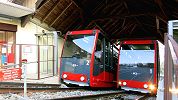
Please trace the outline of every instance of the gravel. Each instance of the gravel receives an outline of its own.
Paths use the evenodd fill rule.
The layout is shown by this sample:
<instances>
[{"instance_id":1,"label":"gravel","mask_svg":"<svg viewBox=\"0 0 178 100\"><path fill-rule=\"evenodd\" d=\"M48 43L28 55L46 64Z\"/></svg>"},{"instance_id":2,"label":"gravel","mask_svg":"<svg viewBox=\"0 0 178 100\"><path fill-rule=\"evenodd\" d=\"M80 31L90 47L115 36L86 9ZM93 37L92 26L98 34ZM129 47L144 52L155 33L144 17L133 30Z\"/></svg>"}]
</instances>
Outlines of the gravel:
<instances>
[{"instance_id":1,"label":"gravel","mask_svg":"<svg viewBox=\"0 0 178 100\"><path fill-rule=\"evenodd\" d=\"M117 91L112 91L114 90L110 91L88 91L90 90L83 91L77 90L75 91L69 91L53 92L39 92L35 93L31 92L28 93L28 99L31 100L38 100L51 99L60 98L74 96L80 96L87 95L100 94L104 93L119 92ZM21 100L23 99L23 95L22 93L20 94L15 94L9 93L7 94L0 94L0 100Z\"/></svg>"},{"instance_id":2,"label":"gravel","mask_svg":"<svg viewBox=\"0 0 178 100\"><path fill-rule=\"evenodd\" d=\"M128 94L119 94L117 95L111 96L98 98L97 100L139 100L137 99L141 97L142 96Z\"/></svg>"},{"instance_id":3,"label":"gravel","mask_svg":"<svg viewBox=\"0 0 178 100\"><path fill-rule=\"evenodd\" d=\"M39 100L50 99L61 98L75 96L77 96L92 95L96 94L111 93L121 91L119 90L94 90L96 91L88 90L65 90L67 91L53 92L28 92L28 98L25 99L28 100ZM117 95L109 97L103 97L96 99L99 100L109 100L107 99L112 100L134 100L140 97L138 96L130 94L129 97L127 93L127 95L123 95L123 93L121 97L121 95ZM23 93L16 94L10 93L6 93L8 94L0 94L0 100L24 100L23 95ZM69 88L63 84L61 84L60 88ZM155 98L153 99L148 99L151 100L155 100Z\"/></svg>"},{"instance_id":4,"label":"gravel","mask_svg":"<svg viewBox=\"0 0 178 100\"><path fill-rule=\"evenodd\" d=\"M28 93L28 97L27 100L39 100L50 99L61 98L75 96L91 95L98 94L109 93L118 92L118 90L98 91L88 91L90 90L83 91L79 90L73 91L65 90L67 91L55 92L39 92L35 93L31 92ZM136 100L141 97L140 96L129 94L130 95L126 94L120 94L116 95L108 97L103 97L96 99L99 100ZM9 94L0 94L0 100L24 100L23 95L23 93L17 94L7 93ZM152 98L146 100L156 100L156 98L154 97Z\"/></svg>"}]
</instances>

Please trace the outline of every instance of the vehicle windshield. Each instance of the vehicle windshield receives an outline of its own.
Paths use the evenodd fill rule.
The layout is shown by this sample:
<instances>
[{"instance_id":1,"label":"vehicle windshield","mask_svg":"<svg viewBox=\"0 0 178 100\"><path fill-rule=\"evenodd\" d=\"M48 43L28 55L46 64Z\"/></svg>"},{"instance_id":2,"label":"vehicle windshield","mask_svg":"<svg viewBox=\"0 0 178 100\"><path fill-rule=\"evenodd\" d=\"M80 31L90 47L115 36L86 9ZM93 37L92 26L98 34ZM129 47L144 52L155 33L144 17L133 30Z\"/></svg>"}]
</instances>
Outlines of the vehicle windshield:
<instances>
[{"instance_id":1,"label":"vehicle windshield","mask_svg":"<svg viewBox=\"0 0 178 100\"><path fill-rule=\"evenodd\" d=\"M130 50L121 50L120 53L120 79L125 80L132 80L144 82L150 81L151 82L153 81L154 67L154 50L150 49L144 50L146 49L138 49L134 50L132 49Z\"/></svg>"},{"instance_id":2,"label":"vehicle windshield","mask_svg":"<svg viewBox=\"0 0 178 100\"><path fill-rule=\"evenodd\" d=\"M87 58L87 55L91 55L94 44L94 35L68 35L66 41L64 45L63 53L62 57L74 57Z\"/></svg>"},{"instance_id":3,"label":"vehicle windshield","mask_svg":"<svg viewBox=\"0 0 178 100\"><path fill-rule=\"evenodd\" d=\"M63 50L60 72L62 76L63 71L64 72L68 72L78 74L84 74L88 76L89 78L90 72L90 64L92 52L94 45L94 40L95 36L94 34L88 35L84 35L85 34L81 35L68 35L65 43L64 44L64 48Z\"/></svg>"}]
</instances>

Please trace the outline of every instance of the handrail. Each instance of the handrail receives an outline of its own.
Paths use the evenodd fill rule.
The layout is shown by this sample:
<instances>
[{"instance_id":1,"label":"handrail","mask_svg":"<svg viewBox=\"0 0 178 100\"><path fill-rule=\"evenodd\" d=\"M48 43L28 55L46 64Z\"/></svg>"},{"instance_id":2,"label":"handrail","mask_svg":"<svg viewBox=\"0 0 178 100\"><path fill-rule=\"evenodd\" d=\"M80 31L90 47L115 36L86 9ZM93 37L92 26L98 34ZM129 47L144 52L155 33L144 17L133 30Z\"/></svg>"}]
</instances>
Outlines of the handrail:
<instances>
[{"instance_id":1,"label":"handrail","mask_svg":"<svg viewBox=\"0 0 178 100\"><path fill-rule=\"evenodd\" d=\"M20 45L27 46L25 45L30 46L53 46L56 47L53 45L44 45L32 44L17 44L5 43L0 43L0 45Z\"/></svg>"},{"instance_id":2,"label":"handrail","mask_svg":"<svg viewBox=\"0 0 178 100\"><path fill-rule=\"evenodd\" d=\"M178 43L174 40L172 36L168 34L165 34L164 40L165 48L165 54L164 58L165 56L164 63L164 100L172 100L172 94L174 89L178 87ZM171 83L174 81L174 84ZM174 74L174 75L171 74L175 73Z\"/></svg>"},{"instance_id":3,"label":"handrail","mask_svg":"<svg viewBox=\"0 0 178 100\"><path fill-rule=\"evenodd\" d=\"M178 61L178 43L174 40L172 36L168 35L168 39L169 39L172 45L177 58Z\"/></svg>"}]
</instances>

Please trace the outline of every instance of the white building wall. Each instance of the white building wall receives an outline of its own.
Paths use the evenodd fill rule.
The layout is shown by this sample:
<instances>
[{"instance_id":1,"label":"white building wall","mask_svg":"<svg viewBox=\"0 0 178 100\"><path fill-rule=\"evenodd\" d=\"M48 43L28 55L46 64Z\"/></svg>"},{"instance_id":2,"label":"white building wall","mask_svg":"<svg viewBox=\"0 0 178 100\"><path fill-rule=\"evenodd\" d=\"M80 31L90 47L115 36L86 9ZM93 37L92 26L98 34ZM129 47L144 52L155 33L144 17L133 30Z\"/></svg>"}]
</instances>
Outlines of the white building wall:
<instances>
[{"instance_id":1,"label":"white building wall","mask_svg":"<svg viewBox=\"0 0 178 100\"><path fill-rule=\"evenodd\" d=\"M60 68L60 59L63 47L64 39L60 37L58 39L58 68Z\"/></svg>"},{"instance_id":2,"label":"white building wall","mask_svg":"<svg viewBox=\"0 0 178 100\"><path fill-rule=\"evenodd\" d=\"M1 23L3 23L17 25L16 40L16 45L17 43L16 50L16 62L18 65L19 61L19 45L17 44L35 44L37 43L37 39L35 35L36 34L41 34L43 30L48 33L49 31L44 29L45 28L42 28L31 22L28 22L25 27L21 27L21 21L17 19L11 19L7 20L0 20ZM28 53L27 53L24 51L25 49L22 49L22 59L27 59L28 62L33 62L37 61L37 47L35 46L22 46L22 48L26 48L27 49L25 50L31 49L30 51L32 52ZM37 63L31 63L33 64L28 64L27 67L27 74L36 74L37 72Z\"/></svg>"}]
</instances>

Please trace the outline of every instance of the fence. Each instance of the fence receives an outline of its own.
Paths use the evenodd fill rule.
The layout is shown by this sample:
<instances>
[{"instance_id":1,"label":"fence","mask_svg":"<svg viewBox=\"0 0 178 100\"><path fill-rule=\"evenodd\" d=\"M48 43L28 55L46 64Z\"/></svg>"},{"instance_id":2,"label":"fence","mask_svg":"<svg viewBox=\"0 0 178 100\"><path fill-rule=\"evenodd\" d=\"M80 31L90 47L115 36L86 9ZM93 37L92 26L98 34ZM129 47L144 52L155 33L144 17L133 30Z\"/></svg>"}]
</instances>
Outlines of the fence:
<instances>
[{"instance_id":1,"label":"fence","mask_svg":"<svg viewBox=\"0 0 178 100\"><path fill-rule=\"evenodd\" d=\"M24 44L0 44L0 58L1 56L0 63L0 74L1 72L1 70L14 69L14 70L17 69L21 70L22 64L22 59L27 59L27 78L30 79L39 79L47 77L54 76L54 62L56 61L54 58L54 46L52 45L42 45ZM0 77L2 77L2 73L1 75ZM23 71L20 72L23 73Z\"/></svg>"}]
</instances>

